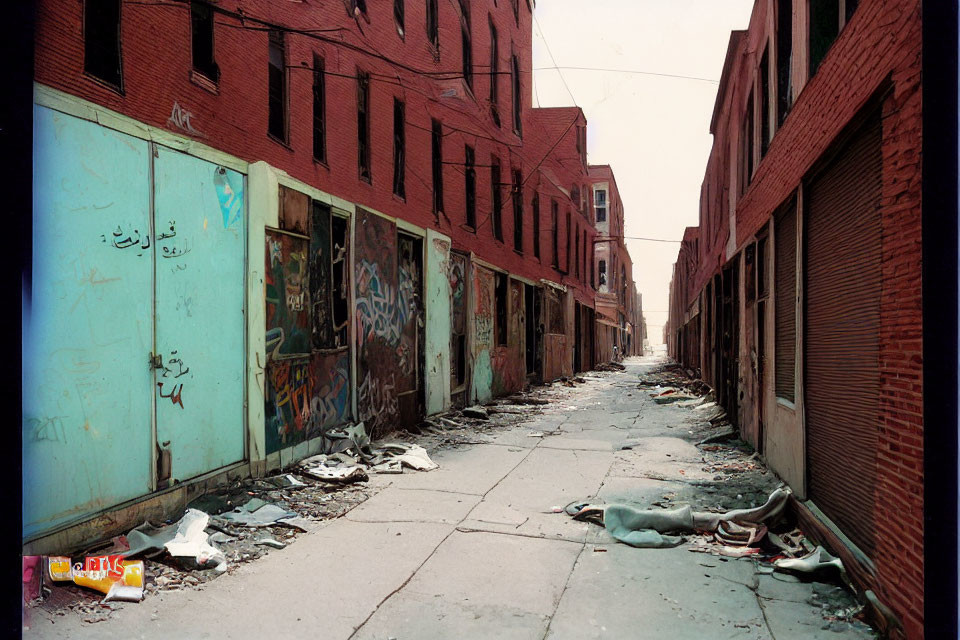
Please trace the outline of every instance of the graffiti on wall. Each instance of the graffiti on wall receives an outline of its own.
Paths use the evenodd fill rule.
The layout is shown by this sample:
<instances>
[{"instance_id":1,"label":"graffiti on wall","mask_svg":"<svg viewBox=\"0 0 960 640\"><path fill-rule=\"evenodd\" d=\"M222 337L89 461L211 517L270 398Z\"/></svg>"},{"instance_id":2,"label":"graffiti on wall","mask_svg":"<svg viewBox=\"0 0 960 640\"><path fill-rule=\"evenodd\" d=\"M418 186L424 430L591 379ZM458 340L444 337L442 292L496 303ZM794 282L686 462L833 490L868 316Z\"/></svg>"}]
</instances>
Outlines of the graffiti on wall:
<instances>
[{"instance_id":1,"label":"graffiti on wall","mask_svg":"<svg viewBox=\"0 0 960 640\"><path fill-rule=\"evenodd\" d=\"M313 354L311 361L311 394L306 438L312 438L325 432L329 429L344 423L350 418L349 372L350 360L348 350L335 354Z\"/></svg>"},{"instance_id":2,"label":"graffiti on wall","mask_svg":"<svg viewBox=\"0 0 960 640\"><path fill-rule=\"evenodd\" d=\"M243 181L239 174L229 172L223 167L218 167L215 171L213 180L221 211L224 228L229 228L239 220L243 211Z\"/></svg>"},{"instance_id":3,"label":"graffiti on wall","mask_svg":"<svg viewBox=\"0 0 960 640\"><path fill-rule=\"evenodd\" d=\"M493 298L494 280L492 271L477 266L474 270L475 311L474 315L475 329L475 346L477 351L488 349L493 345L494 333L494 311Z\"/></svg>"},{"instance_id":4,"label":"graffiti on wall","mask_svg":"<svg viewBox=\"0 0 960 640\"><path fill-rule=\"evenodd\" d=\"M191 135L203 137L201 133L195 129L191 121L194 115L189 111L185 109L176 101L174 101L171 114L167 121L167 125L178 129Z\"/></svg>"},{"instance_id":5,"label":"graffiti on wall","mask_svg":"<svg viewBox=\"0 0 960 640\"><path fill-rule=\"evenodd\" d=\"M356 338L358 353L358 380L362 381L357 389L358 419L365 421L369 434L380 435L389 425L397 423L398 405L395 375L404 356L402 345L402 333L413 303L409 296L409 287L399 287L397 272L396 227L391 221L358 208L355 228Z\"/></svg>"},{"instance_id":6,"label":"graffiti on wall","mask_svg":"<svg viewBox=\"0 0 960 640\"><path fill-rule=\"evenodd\" d=\"M310 354L310 329L307 305L307 240L267 230L266 235L266 335L268 360L281 355Z\"/></svg>"},{"instance_id":7,"label":"graffiti on wall","mask_svg":"<svg viewBox=\"0 0 960 640\"><path fill-rule=\"evenodd\" d=\"M265 430L266 448L269 453L302 441L306 438L306 426L309 419L310 397L310 358L298 358L272 361L267 365L267 377L268 381L265 405Z\"/></svg>"},{"instance_id":8,"label":"graffiti on wall","mask_svg":"<svg viewBox=\"0 0 960 640\"><path fill-rule=\"evenodd\" d=\"M183 381L177 380L190 373L190 368L184 365L183 359L178 356L178 351L174 350L170 354L172 357L168 359L167 363L161 365L162 374L159 375L165 380L157 382L158 389L158 393L161 398L168 399L175 405L178 405L181 409L185 408L182 401ZM163 390L166 383L168 391Z\"/></svg>"}]
</instances>

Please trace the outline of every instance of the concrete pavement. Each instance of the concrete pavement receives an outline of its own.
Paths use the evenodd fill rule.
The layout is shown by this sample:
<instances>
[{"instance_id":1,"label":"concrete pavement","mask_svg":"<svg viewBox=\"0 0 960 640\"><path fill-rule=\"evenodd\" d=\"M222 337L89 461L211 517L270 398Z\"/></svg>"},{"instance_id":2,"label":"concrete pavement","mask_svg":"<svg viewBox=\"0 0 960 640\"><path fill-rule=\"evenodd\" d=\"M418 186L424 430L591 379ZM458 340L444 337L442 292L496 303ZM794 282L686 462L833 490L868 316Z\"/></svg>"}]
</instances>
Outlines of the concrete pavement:
<instances>
[{"instance_id":1,"label":"concrete pavement","mask_svg":"<svg viewBox=\"0 0 960 640\"><path fill-rule=\"evenodd\" d=\"M707 477L699 450L687 438L691 410L657 403L636 386L638 375L652 367L652 359L631 359L626 371L589 378L585 384L558 392L556 400L528 422L493 436L487 443L432 454L441 469L426 473L372 476L380 492L342 518L331 521L287 547L195 590L158 593L137 604L126 605L110 620L90 625L73 616L50 618L34 614L27 638L251 638L274 637L338 639L501 638L533 639L630 638L856 638L870 636L846 625L831 625L823 619L816 598L826 598L829 586L800 583L789 576L757 574L754 561L689 552L685 546L669 549L637 549L615 542L601 526L579 522L551 509L588 496L651 503L669 491L692 490L690 482ZM627 439L637 442L632 450L616 450Z\"/></svg>"}]
</instances>

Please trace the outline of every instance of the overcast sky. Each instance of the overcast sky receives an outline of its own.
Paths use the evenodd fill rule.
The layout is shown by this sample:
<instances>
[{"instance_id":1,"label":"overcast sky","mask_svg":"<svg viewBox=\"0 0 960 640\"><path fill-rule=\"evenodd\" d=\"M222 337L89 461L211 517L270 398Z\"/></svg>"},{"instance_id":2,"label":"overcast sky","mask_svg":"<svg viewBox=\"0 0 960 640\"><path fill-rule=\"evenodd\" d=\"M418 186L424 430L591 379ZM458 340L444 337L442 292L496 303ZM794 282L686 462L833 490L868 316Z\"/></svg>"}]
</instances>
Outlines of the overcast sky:
<instances>
[{"instance_id":1,"label":"overcast sky","mask_svg":"<svg viewBox=\"0 0 960 640\"><path fill-rule=\"evenodd\" d=\"M534 106L573 106L581 106L588 121L588 159L591 164L612 164L625 210L625 235L680 240L685 227L698 225L699 191L712 141L709 126L718 83L660 76L565 69L534 71ZM730 30L746 28L754 0L537 0L533 33L533 68L554 66L546 46L560 66L625 69L719 80ZM626 240L634 265L634 278L641 293L652 346L661 343L668 302L668 286L680 244Z\"/></svg>"}]
</instances>

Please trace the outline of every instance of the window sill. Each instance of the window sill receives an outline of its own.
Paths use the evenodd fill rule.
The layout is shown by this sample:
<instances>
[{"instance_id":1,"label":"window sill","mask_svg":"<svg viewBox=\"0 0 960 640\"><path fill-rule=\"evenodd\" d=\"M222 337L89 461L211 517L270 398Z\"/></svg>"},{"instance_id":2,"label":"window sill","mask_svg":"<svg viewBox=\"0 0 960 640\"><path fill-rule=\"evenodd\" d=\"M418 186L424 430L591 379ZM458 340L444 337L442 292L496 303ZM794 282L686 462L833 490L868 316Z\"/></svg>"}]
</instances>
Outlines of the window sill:
<instances>
[{"instance_id":1,"label":"window sill","mask_svg":"<svg viewBox=\"0 0 960 640\"><path fill-rule=\"evenodd\" d=\"M471 233L476 234L476 229L475 227L468 224L462 224L461 223L460 228L466 231Z\"/></svg>"},{"instance_id":2,"label":"window sill","mask_svg":"<svg viewBox=\"0 0 960 640\"><path fill-rule=\"evenodd\" d=\"M109 90L125 98L125 92L122 86L122 76L120 85L116 85L94 75L84 70L83 75L98 86Z\"/></svg>"},{"instance_id":3,"label":"window sill","mask_svg":"<svg viewBox=\"0 0 960 640\"><path fill-rule=\"evenodd\" d=\"M399 203L406 204L406 198L397 194L394 192L392 192L392 199L398 202Z\"/></svg>"},{"instance_id":4,"label":"window sill","mask_svg":"<svg viewBox=\"0 0 960 640\"><path fill-rule=\"evenodd\" d=\"M522 250L519 250L515 248L514 247L513 252L516 254L520 256L522 256L524 255Z\"/></svg>"},{"instance_id":5,"label":"window sill","mask_svg":"<svg viewBox=\"0 0 960 640\"><path fill-rule=\"evenodd\" d=\"M293 148L286 142L278 138L274 135L268 132L267 135L268 139L285 148L289 151L294 152Z\"/></svg>"},{"instance_id":6,"label":"window sill","mask_svg":"<svg viewBox=\"0 0 960 640\"><path fill-rule=\"evenodd\" d=\"M316 159L318 158L313 158L313 161L315 165L322 167L327 170L329 171L331 167L327 164L326 160Z\"/></svg>"},{"instance_id":7,"label":"window sill","mask_svg":"<svg viewBox=\"0 0 960 640\"><path fill-rule=\"evenodd\" d=\"M194 69L192 69L189 78L191 83L214 95L219 95L218 83Z\"/></svg>"}]
</instances>

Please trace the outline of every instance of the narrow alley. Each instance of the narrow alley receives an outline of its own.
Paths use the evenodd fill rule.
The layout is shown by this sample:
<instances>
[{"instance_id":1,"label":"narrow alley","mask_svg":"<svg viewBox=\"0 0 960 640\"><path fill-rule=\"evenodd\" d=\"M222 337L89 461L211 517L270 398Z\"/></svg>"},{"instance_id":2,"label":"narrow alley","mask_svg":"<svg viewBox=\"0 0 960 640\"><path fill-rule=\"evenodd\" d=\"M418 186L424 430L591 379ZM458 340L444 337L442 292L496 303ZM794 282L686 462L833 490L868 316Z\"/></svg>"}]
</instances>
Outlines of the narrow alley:
<instances>
[{"instance_id":1,"label":"narrow alley","mask_svg":"<svg viewBox=\"0 0 960 640\"><path fill-rule=\"evenodd\" d=\"M660 357L626 358L624 371L589 372L578 378L536 388L528 404L507 407L508 400L488 403L487 410L522 415L522 422L500 427L431 430L417 437L440 468L421 472L369 475L370 498L289 544L199 587L150 593L142 603L122 603L102 622L87 624L74 611L63 615L33 607L26 638L128 638L291 637L379 639L446 638L820 638L873 638L868 626L853 618L862 610L834 579L812 581L774 570L764 556L728 557L719 553L733 549L692 534L676 548L634 548L616 541L603 526L570 518L563 508L586 500L598 504L631 503L644 510L690 506L708 512L760 506L780 483L741 441L725 437L723 420L711 425L710 398L664 403L650 385L666 362ZM455 424L441 417L436 424Z\"/></svg>"}]
</instances>

